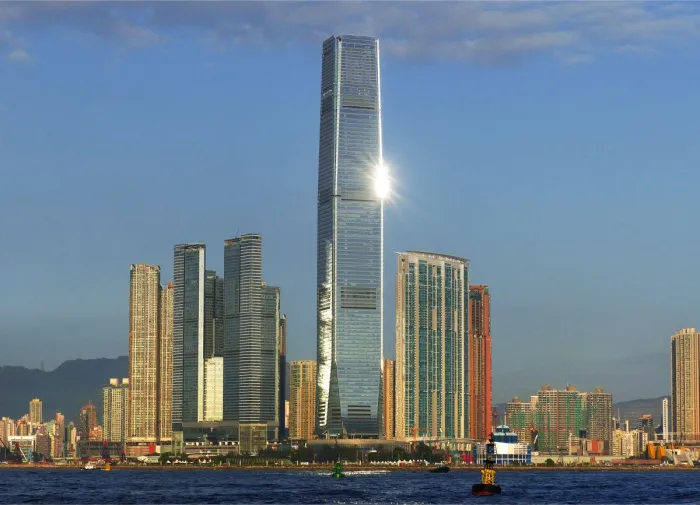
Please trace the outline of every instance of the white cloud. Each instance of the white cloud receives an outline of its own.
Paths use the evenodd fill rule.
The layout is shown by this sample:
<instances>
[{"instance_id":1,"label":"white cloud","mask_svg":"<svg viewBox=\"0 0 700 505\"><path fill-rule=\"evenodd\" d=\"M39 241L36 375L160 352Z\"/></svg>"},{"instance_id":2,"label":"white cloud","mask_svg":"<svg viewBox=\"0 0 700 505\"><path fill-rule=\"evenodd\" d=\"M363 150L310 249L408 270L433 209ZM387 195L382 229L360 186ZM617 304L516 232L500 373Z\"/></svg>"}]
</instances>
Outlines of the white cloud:
<instances>
[{"instance_id":1,"label":"white cloud","mask_svg":"<svg viewBox=\"0 0 700 505\"><path fill-rule=\"evenodd\" d=\"M25 50L21 49L16 49L10 53L8 57L11 61L27 63L32 61L31 57Z\"/></svg>"},{"instance_id":2,"label":"white cloud","mask_svg":"<svg viewBox=\"0 0 700 505\"><path fill-rule=\"evenodd\" d=\"M509 61L537 54L553 54L565 62L592 58L598 52L627 53L624 47L643 47L651 53L700 36L700 3L684 2L540 2L503 2L315 1L153 2L29 2L0 4L0 27L20 32L25 28L50 27L80 31L135 47L142 47L171 38L192 35L218 48L236 44L274 44L315 43L334 33L356 33L380 36L383 52L395 57L497 62Z\"/></svg>"}]
</instances>

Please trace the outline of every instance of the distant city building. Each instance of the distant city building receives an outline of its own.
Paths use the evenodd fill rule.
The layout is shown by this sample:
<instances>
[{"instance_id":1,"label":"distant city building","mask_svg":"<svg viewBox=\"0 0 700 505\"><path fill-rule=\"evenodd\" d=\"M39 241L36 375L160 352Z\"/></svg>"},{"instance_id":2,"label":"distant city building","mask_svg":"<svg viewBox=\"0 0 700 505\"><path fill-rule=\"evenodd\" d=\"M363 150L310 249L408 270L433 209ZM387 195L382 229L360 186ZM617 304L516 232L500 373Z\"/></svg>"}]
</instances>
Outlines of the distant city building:
<instances>
[{"instance_id":1,"label":"distant city building","mask_svg":"<svg viewBox=\"0 0 700 505\"><path fill-rule=\"evenodd\" d=\"M612 420L613 416L612 409L613 402L611 393L605 392L603 388L596 388L595 391L582 393L584 403L586 426L584 427L586 431L584 438L594 441L601 441L609 445L612 440L612 430L613 432Z\"/></svg>"},{"instance_id":2,"label":"distant city building","mask_svg":"<svg viewBox=\"0 0 700 505\"><path fill-rule=\"evenodd\" d=\"M278 397L278 410L277 417L279 421L279 439L283 440L289 437L285 405L289 398L289 388L286 357L287 351L287 321L286 314L281 314L279 321L278 367L278 382L279 386Z\"/></svg>"},{"instance_id":3,"label":"distant city building","mask_svg":"<svg viewBox=\"0 0 700 505\"><path fill-rule=\"evenodd\" d=\"M174 283L172 282L161 288L160 301L160 323L159 346L159 380L158 419L158 440L162 443L172 441L172 418L171 414L173 385L172 381L173 359L173 317Z\"/></svg>"},{"instance_id":4,"label":"distant city building","mask_svg":"<svg viewBox=\"0 0 700 505\"><path fill-rule=\"evenodd\" d=\"M223 357L211 357L205 360L205 367L204 380L206 389L205 392L205 406L204 421L219 421L223 420L223 393L224 389L223 364Z\"/></svg>"},{"instance_id":5,"label":"distant city building","mask_svg":"<svg viewBox=\"0 0 700 505\"><path fill-rule=\"evenodd\" d=\"M383 416L384 438L388 440L394 439L396 435L395 426L395 360L387 359L383 359L383 382L382 386L383 396Z\"/></svg>"},{"instance_id":6,"label":"distant city building","mask_svg":"<svg viewBox=\"0 0 700 505\"><path fill-rule=\"evenodd\" d=\"M160 267L146 264L131 264L130 270L129 349L129 419L128 424L129 434L128 438L130 443L145 443L156 442L157 436L158 394L160 313L159 314L160 288Z\"/></svg>"},{"instance_id":7,"label":"distant city building","mask_svg":"<svg viewBox=\"0 0 700 505\"><path fill-rule=\"evenodd\" d=\"M90 434L97 425L97 411L95 406L90 402L81 408L78 418L78 428L77 433L81 440L89 440Z\"/></svg>"},{"instance_id":8,"label":"distant city building","mask_svg":"<svg viewBox=\"0 0 700 505\"><path fill-rule=\"evenodd\" d=\"M492 430L491 424L492 402L492 351L491 328L491 300L489 287L485 285L470 285L469 290L469 320L468 343L468 369L469 425L470 437L477 440L485 440Z\"/></svg>"},{"instance_id":9,"label":"distant city building","mask_svg":"<svg viewBox=\"0 0 700 505\"><path fill-rule=\"evenodd\" d=\"M696 441L700 440L700 379L700 333L696 332L695 328L683 328L671 337L671 414L672 430L671 439L680 442Z\"/></svg>"},{"instance_id":10,"label":"distant city building","mask_svg":"<svg viewBox=\"0 0 700 505\"><path fill-rule=\"evenodd\" d=\"M279 369L279 288L267 286L262 282L262 237L256 234L247 234L225 241L224 256L225 323L224 364L224 419L238 424L241 452L253 452L266 446L267 441L277 439L278 419Z\"/></svg>"},{"instance_id":11,"label":"distant city building","mask_svg":"<svg viewBox=\"0 0 700 505\"><path fill-rule=\"evenodd\" d=\"M398 268L396 284L396 361L395 380L396 384L395 415L396 437L403 440L412 437L428 437L467 438L466 424L465 355L468 271L468 259L419 251L409 251L398 255Z\"/></svg>"},{"instance_id":12,"label":"distant city building","mask_svg":"<svg viewBox=\"0 0 700 505\"><path fill-rule=\"evenodd\" d=\"M339 35L323 41L322 57L317 208L317 356L318 370L317 399L317 431L322 436L379 437L381 428L381 361L383 353L383 210L388 188L388 178L383 162L382 149L379 41L371 37Z\"/></svg>"},{"instance_id":13,"label":"distant city building","mask_svg":"<svg viewBox=\"0 0 700 505\"><path fill-rule=\"evenodd\" d=\"M317 365L315 361L291 361L289 413L289 437L293 440L310 440L315 438L316 387L317 373Z\"/></svg>"},{"instance_id":14,"label":"distant city building","mask_svg":"<svg viewBox=\"0 0 700 505\"><path fill-rule=\"evenodd\" d=\"M125 445L128 437L129 403L129 379L122 379L121 383L118 378L112 378L107 386L103 386L103 438L109 442Z\"/></svg>"},{"instance_id":15,"label":"distant city building","mask_svg":"<svg viewBox=\"0 0 700 505\"><path fill-rule=\"evenodd\" d=\"M527 443L531 443L531 431L534 427L533 407L531 403L522 401L516 396L511 401L506 403L506 415L507 423L512 430L516 435L519 442Z\"/></svg>"},{"instance_id":16,"label":"distant city building","mask_svg":"<svg viewBox=\"0 0 700 505\"><path fill-rule=\"evenodd\" d=\"M37 398L30 400L29 407L29 420L33 425L37 425L43 422L42 402Z\"/></svg>"},{"instance_id":17,"label":"distant city building","mask_svg":"<svg viewBox=\"0 0 700 505\"><path fill-rule=\"evenodd\" d=\"M662 435L664 441L668 441L669 429L669 405L668 398L664 398L662 401Z\"/></svg>"},{"instance_id":18,"label":"distant city building","mask_svg":"<svg viewBox=\"0 0 700 505\"><path fill-rule=\"evenodd\" d=\"M577 445L580 431L585 429L584 412L584 399L577 389L570 385L564 390L557 390L548 385L541 387L538 393L538 402L536 412L536 426L538 430L538 444L540 452L551 453L568 453L571 444ZM575 437L573 443L571 437Z\"/></svg>"},{"instance_id":19,"label":"distant city building","mask_svg":"<svg viewBox=\"0 0 700 505\"><path fill-rule=\"evenodd\" d=\"M184 434L184 424L201 422L204 418L204 381L205 287L205 264L206 248L204 244L181 244L175 246L174 251L173 333L172 390L172 408L171 412L173 445L174 452L181 451Z\"/></svg>"}]
</instances>

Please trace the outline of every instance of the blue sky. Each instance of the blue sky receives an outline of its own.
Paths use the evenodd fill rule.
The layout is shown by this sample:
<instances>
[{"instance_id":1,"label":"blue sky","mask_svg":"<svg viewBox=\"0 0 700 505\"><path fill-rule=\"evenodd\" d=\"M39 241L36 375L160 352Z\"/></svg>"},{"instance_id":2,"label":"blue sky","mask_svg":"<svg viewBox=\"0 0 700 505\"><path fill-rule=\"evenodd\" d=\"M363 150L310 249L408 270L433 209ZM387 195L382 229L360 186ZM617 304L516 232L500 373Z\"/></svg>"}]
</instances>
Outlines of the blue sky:
<instances>
[{"instance_id":1,"label":"blue sky","mask_svg":"<svg viewBox=\"0 0 700 505\"><path fill-rule=\"evenodd\" d=\"M52 368L66 359L124 355L128 352L128 280L130 262L161 264L164 282L172 279L172 246L178 242L207 242L207 266L222 271L223 241L239 232L263 233L264 279L282 287L282 309L288 314L290 359L315 359L315 225L321 40L334 33L369 34L381 37L384 151L394 179L395 195L385 215L385 353L393 357L395 252L412 248L469 257L473 282L492 286L495 401L533 394L541 383L608 388L617 400L668 394L670 335L679 328L700 326L700 276L695 205L700 147L698 142L700 6L686 3L642 3L310 2L0 3L0 193L3 288L0 293L0 363Z\"/></svg>"}]
</instances>

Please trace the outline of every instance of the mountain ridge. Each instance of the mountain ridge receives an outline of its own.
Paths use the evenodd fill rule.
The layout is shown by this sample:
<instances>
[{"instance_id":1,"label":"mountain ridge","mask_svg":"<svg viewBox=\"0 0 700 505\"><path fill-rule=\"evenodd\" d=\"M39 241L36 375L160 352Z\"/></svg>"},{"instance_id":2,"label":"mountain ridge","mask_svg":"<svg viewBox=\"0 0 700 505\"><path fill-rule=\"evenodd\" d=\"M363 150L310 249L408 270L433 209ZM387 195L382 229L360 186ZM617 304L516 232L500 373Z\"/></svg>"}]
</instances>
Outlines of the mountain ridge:
<instances>
[{"instance_id":1,"label":"mountain ridge","mask_svg":"<svg viewBox=\"0 0 700 505\"><path fill-rule=\"evenodd\" d=\"M76 420L81 407L90 401L95 405L98 413L98 422L102 424L102 387L107 384L111 378L128 378L129 366L128 356L113 358L78 359L65 361L51 371L43 371L38 369L9 365L0 366L0 384L10 384L0 397L0 417L6 416L17 419L28 413L30 400L38 397L42 402L43 417L45 421L54 418L56 412L60 412L69 420Z\"/></svg>"}]
</instances>

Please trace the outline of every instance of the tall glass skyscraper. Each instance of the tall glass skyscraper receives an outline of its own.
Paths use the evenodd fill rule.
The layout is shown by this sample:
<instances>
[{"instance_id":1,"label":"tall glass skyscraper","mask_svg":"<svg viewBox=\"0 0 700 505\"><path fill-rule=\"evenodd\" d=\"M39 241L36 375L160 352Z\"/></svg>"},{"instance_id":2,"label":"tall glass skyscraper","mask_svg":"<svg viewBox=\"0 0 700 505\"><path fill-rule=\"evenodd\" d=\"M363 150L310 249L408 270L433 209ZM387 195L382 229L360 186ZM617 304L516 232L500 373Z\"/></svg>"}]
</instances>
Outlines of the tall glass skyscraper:
<instances>
[{"instance_id":1,"label":"tall glass skyscraper","mask_svg":"<svg viewBox=\"0 0 700 505\"><path fill-rule=\"evenodd\" d=\"M321 437L341 435L374 437L379 435L381 423L381 369L383 330L383 200L387 188L382 153L379 41L371 37L342 35L329 38L323 44L319 156L317 253L317 431Z\"/></svg>"},{"instance_id":2,"label":"tall glass skyscraper","mask_svg":"<svg viewBox=\"0 0 700 505\"><path fill-rule=\"evenodd\" d=\"M225 241L224 256L224 342L223 346L224 368L224 421L238 422L242 449L247 446L253 449L265 446L266 441L277 438L277 427L279 316L279 288L265 286L262 280L262 237L256 234L248 234Z\"/></svg>"},{"instance_id":3,"label":"tall glass skyscraper","mask_svg":"<svg viewBox=\"0 0 700 505\"><path fill-rule=\"evenodd\" d=\"M190 423L204 420L204 387L205 281L205 244L184 244L175 246L174 253L173 335L172 408L173 438L177 438L176 431L182 437L183 423Z\"/></svg>"}]
</instances>

